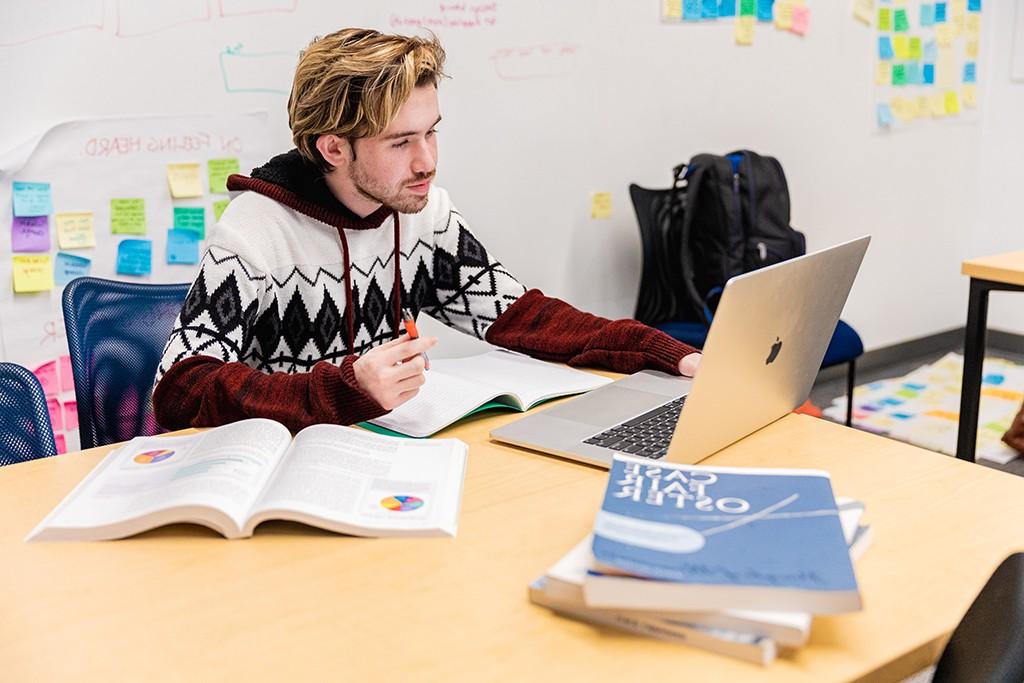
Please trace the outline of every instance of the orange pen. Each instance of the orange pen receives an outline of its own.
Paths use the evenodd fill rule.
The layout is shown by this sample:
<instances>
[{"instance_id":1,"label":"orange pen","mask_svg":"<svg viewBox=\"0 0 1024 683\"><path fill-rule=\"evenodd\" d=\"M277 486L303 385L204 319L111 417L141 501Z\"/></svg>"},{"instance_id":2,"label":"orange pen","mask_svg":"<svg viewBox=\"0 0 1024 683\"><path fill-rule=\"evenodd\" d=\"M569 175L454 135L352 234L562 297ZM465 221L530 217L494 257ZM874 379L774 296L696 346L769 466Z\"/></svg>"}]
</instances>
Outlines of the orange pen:
<instances>
[{"instance_id":1,"label":"orange pen","mask_svg":"<svg viewBox=\"0 0 1024 683\"><path fill-rule=\"evenodd\" d=\"M409 309L403 308L401 311L403 325L405 330L411 339L418 339L419 337L418 331L415 323L415 319ZM424 361L425 369L429 369L429 360L426 353L424 351L420 354Z\"/></svg>"}]
</instances>

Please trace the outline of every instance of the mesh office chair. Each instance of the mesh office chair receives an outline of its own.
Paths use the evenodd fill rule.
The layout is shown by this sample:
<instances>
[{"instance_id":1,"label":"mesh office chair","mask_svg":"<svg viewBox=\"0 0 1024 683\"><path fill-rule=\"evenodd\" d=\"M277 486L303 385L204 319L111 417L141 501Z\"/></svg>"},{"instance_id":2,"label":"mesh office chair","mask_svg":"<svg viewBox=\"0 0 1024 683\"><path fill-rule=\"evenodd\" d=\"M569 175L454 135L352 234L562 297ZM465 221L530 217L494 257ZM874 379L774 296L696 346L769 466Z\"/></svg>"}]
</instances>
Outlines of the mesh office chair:
<instances>
[{"instance_id":1,"label":"mesh office chair","mask_svg":"<svg viewBox=\"0 0 1024 683\"><path fill-rule=\"evenodd\" d=\"M62 303L77 400L81 446L85 449L164 431L157 425L152 407L151 392L157 366L174 321L189 290L189 284L154 285L130 283L86 277L74 280L64 288Z\"/></svg>"},{"instance_id":2,"label":"mesh office chair","mask_svg":"<svg viewBox=\"0 0 1024 683\"><path fill-rule=\"evenodd\" d=\"M44 391L38 379L30 370L14 363L0 362L0 466L56 455L56 447Z\"/></svg>"},{"instance_id":3,"label":"mesh office chair","mask_svg":"<svg viewBox=\"0 0 1024 683\"><path fill-rule=\"evenodd\" d=\"M673 337L698 349L703 348L710 326L699 320L704 317L710 317L710 311L694 311L691 301L705 299L698 293L685 291L687 285L679 275L683 267L683 260L690 257L681 243L681 230L671 228L679 223L667 219L673 211L685 210L686 193L674 193L670 190L650 190L631 183L629 188L641 235L643 266L637 304L634 318L663 331ZM821 368L847 363L847 426L852 425L852 413L856 360L864 351L863 343L855 330L840 319L829 343ZM672 206L673 194L680 205Z\"/></svg>"}]
</instances>

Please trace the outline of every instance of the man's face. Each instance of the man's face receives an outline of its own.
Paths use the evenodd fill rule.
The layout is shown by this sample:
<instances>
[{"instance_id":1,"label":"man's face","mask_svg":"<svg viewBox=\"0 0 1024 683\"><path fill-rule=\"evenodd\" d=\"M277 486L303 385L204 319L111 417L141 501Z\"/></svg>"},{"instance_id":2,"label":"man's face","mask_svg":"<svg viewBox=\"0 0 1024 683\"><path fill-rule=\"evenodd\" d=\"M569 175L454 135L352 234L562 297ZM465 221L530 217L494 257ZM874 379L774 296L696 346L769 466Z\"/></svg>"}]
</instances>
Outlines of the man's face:
<instances>
[{"instance_id":1,"label":"man's face","mask_svg":"<svg viewBox=\"0 0 1024 683\"><path fill-rule=\"evenodd\" d=\"M358 193L367 200L382 204L403 213L417 213L426 206L430 182L435 173L437 157L436 126L440 119L436 86L428 85L415 88L411 96L400 109L397 116L381 134L372 138L362 138L352 142L354 159L348 164L347 171L351 182Z\"/></svg>"}]
</instances>

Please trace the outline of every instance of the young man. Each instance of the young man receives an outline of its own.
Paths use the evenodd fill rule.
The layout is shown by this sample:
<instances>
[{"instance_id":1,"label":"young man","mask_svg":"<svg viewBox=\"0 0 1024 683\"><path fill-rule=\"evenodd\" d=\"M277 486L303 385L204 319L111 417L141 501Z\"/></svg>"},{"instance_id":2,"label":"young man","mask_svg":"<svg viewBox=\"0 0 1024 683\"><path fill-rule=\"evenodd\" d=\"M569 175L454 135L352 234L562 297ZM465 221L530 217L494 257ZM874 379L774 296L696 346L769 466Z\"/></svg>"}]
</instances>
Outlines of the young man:
<instances>
[{"instance_id":1,"label":"young man","mask_svg":"<svg viewBox=\"0 0 1024 683\"><path fill-rule=\"evenodd\" d=\"M630 372L648 367L692 376L700 357L696 350L633 320L610 321L590 315L520 284L477 240L445 191L432 185L437 160L438 86L445 54L438 40L386 35L371 30L346 29L312 42L299 60L289 101L289 120L296 148L253 170L251 177L232 175L227 187L238 192L211 233L200 271L174 325L158 369L153 397L157 421L167 429L217 425L249 417L274 418L294 430L320 422L348 424L377 417L415 396L425 379L422 354L437 339L401 337L400 309L407 307L488 342L542 359Z\"/></svg>"}]
</instances>

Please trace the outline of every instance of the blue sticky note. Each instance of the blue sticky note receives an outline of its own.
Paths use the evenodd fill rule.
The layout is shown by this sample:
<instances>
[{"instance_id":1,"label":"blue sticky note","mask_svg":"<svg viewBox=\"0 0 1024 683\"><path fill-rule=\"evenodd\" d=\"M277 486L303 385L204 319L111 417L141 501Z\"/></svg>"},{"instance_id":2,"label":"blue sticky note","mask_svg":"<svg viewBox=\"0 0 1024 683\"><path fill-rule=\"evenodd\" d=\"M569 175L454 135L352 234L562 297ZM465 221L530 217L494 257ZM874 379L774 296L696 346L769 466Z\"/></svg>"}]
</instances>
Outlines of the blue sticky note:
<instances>
[{"instance_id":1,"label":"blue sticky note","mask_svg":"<svg viewBox=\"0 0 1024 683\"><path fill-rule=\"evenodd\" d=\"M981 0L968 0L968 4L967 9L970 12L981 12Z\"/></svg>"},{"instance_id":2,"label":"blue sticky note","mask_svg":"<svg viewBox=\"0 0 1024 683\"><path fill-rule=\"evenodd\" d=\"M718 13L719 17L731 17L736 15L736 0L721 0L719 4Z\"/></svg>"},{"instance_id":3,"label":"blue sticky note","mask_svg":"<svg viewBox=\"0 0 1024 683\"><path fill-rule=\"evenodd\" d=\"M24 217L45 216L53 213L50 183L27 182L13 181L12 195L13 211L15 217Z\"/></svg>"},{"instance_id":4,"label":"blue sticky note","mask_svg":"<svg viewBox=\"0 0 1024 683\"><path fill-rule=\"evenodd\" d=\"M118 246L116 272L120 275L147 275L151 273L152 267L152 241L143 239L122 239Z\"/></svg>"},{"instance_id":5,"label":"blue sticky note","mask_svg":"<svg viewBox=\"0 0 1024 683\"><path fill-rule=\"evenodd\" d=\"M699 21L701 17L701 0L684 0L683 7L683 21Z\"/></svg>"},{"instance_id":6,"label":"blue sticky note","mask_svg":"<svg viewBox=\"0 0 1024 683\"><path fill-rule=\"evenodd\" d=\"M947 2L936 2L934 9L934 19L935 23L943 23L947 21Z\"/></svg>"},{"instance_id":7,"label":"blue sticky note","mask_svg":"<svg viewBox=\"0 0 1024 683\"><path fill-rule=\"evenodd\" d=\"M904 420L912 418L914 416L913 414L899 413L893 413L890 415L894 418Z\"/></svg>"},{"instance_id":8,"label":"blue sticky note","mask_svg":"<svg viewBox=\"0 0 1024 683\"><path fill-rule=\"evenodd\" d=\"M703 0L701 12L702 18L707 19L712 19L717 18L719 14L718 7L718 0Z\"/></svg>"},{"instance_id":9,"label":"blue sticky note","mask_svg":"<svg viewBox=\"0 0 1024 683\"><path fill-rule=\"evenodd\" d=\"M976 62L967 62L964 64L963 79L963 83L976 83Z\"/></svg>"},{"instance_id":10,"label":"blue sticky note","mask_svg":"<svg viewBox=\"0 0 1024 683\"><path fill-rule=\"evenodd\" d=\"M773 20L773 10L774 0L758 0L757 5L757 20L763 22L769 22Z\"/></svg>"},{"instance_id":11,"label":"blue sticky note","mask_svg":"<svg viewBox=\"0 0 1024 683\"><path fill-rule=\"evenodd\" d=\"M62 286L67 284L79 277L85 277L89 275L91 267L91 260L87 258L62 252L58 252L54 260L54 283L58 286Z\"/></svg>"},{"instance_id":12,"label":"blue sticky note","mask_svg":"<svg viewBox=\"0 0 1024 683\"><path fill-rule=\"evenodd\" d=\"M879 60L888 60L893 59L894 55L893 45L890 36L885 35L883 36L879 36L878 41Z\"/></svg>"},{"instance_id":13,"label":"blue sticky note","mask_svg":"<svg viewBox=\"0 0 1024 683\"><path fill-rule=\"evenodd\" d=\"M199 259L199 235L195 231L178 229L168 229L166 260L168 264L197 264Z\"/></svg>"},{"instance_id":14,"label":"blue sticky note","mask_svg":"<svg viewBox=\"0 0 1024 683\"><path fill-rule=\"evenodd\" d=\"M919 85L923 82L921 62L913 61L907 63L905 72L907 84L914 85Z\"/></svg>"},{"instance_id":15,"label":"blue sticky note","mask_svg":"<svg viewBox=\"0 0 1024 683\"><path fill-rule=\"evenodd\" d=\"M938 51L937 42L934 40L929 40L924 44L923 55L924 61L935 62L938 58Z\"/></svg>"},{"instance_id":16,"label":"blue sticky note","mask_svg":"<svg viewBox=\"0 0 1024 683\"><path fill-rule=\"evenodd\" d=\"M935 6L930 3L922 3L920 7L920 25L923 27L928 27L934 25L935 21Z\"/></svg>"},{"instance_id":17,"label":"blue sticky note","mask_svg":"<svg viewBox=\"0 0 1024 683\"><path fill-rule=\"evenodd\" d=\"M922 80L924 85L932 85L935 81L935 65L931 63L924 63L922 71Z\"/></svg>"},{"instance_id":18,"label":"blue sticky note","mask_svg":"<svg viewBox=\"0 0 1024 683\"><path fill-rule=\"evenodd\" d=\"M997 385L1001 385L1005 380L1005 376L998 374L990 374L984 376L982 380L984 384Z\"/></svg>"},{"instance_id":19,"label":"blue sticky note","mask_svg":"<svg viewBox=\"0 0 1024 683\"><path fill-rule=\"evenodd\" d=\"M879 103L877 106L877 114L878 124L880 127L887 128L891 127L893 122L893 114L890 105L887 103Z\"/></svg>"}]
</instances>

